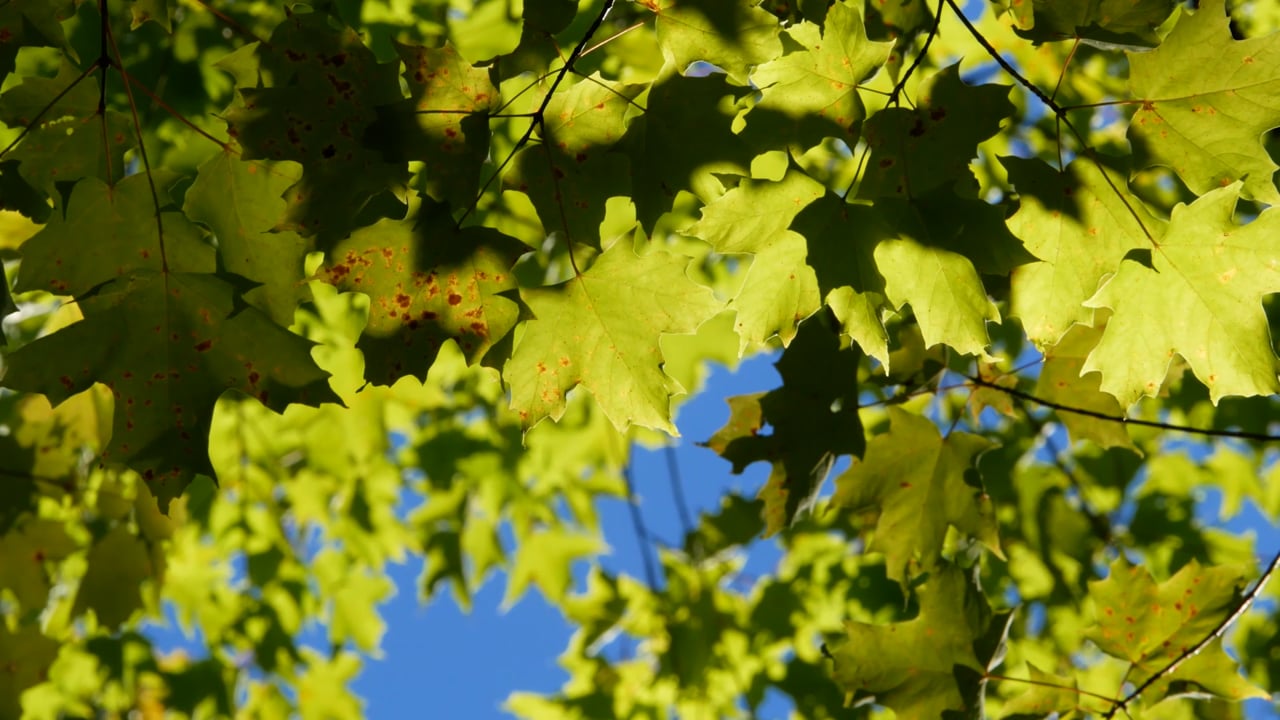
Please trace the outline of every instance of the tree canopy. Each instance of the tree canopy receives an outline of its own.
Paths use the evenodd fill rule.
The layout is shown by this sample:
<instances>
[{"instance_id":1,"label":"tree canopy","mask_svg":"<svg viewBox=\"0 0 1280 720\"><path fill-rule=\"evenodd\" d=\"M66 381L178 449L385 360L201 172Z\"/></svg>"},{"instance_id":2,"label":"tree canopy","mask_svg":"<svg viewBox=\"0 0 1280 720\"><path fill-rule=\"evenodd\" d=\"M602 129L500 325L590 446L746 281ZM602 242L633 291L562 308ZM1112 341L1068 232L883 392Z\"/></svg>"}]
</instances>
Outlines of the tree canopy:
<instances>
[{"instance_id":1,"label":"tree canopy","mask_svg":"<svg viewBox=\"0 0 1280 720\"><path fill-rule=\"evenodd\" d=\"M390 561L420 562L422 601L468 604L481 583L503 583L508 605L537 591L578 628L560 660L572 679L556 694L513 693L506 708L520 718L744 718L778 695L802 718L1240 718L1280 690L1280 618L1270 577L1280 553L1255 532L1280 517L1275 326L1280 322L1280 221L1274 159L1280 115L1280 6L1266 0L1090 0L314 0L0 0L0 560L0 718L362 717L349 683L381 641ZM684 538L661 543L632 515L648 554L638 577L603 568L599 502L637 499L628 467L636 446L672 447L682 403L702 390L707 365L773 352L778 384L728 399L728 422L700 443L735 473L760 462L770 474L758 491L684 523ZM173 651L146 628L163 616L200 631L203 652ZM763 539L783 549L771 573L744 574L741 549Z\"/></svg>"}]
</instances>

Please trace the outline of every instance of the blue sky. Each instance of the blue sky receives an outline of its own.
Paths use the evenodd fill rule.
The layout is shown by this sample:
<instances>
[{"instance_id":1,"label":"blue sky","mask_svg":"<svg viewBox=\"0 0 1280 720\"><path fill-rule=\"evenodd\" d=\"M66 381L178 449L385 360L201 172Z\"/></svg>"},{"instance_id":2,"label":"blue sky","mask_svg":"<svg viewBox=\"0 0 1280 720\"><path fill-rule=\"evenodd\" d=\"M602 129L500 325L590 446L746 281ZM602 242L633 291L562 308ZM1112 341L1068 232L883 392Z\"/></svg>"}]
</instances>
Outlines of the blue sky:
<instances>
[{"instance_id":1,"label":"blue sky","mask_svg":"<svg viewBox=\"0 0 1280 720\"><path fill-rule=\"evenodd\" d=\"M462 613L446 592L424 607L416 598L420 559L411 559L408 565L393 567L391 573L401 592L381 609L388 625L382 660L369 660L353 689L366 700L367 716L380 719L422 718L422 702L430 702L433 716L477 720L512 717L501 712L501 705L512 691L553 692L568 678L555 662L574 630L535 590L506 612L500 611L506 578L494 577L474 596L471 614ZM772 389L781 383L770 356L758 356L743 362L735 373L717 365L702 392L684 404L676 421L682 436L675 450L691 514L715 510L726 493L734 490L751 497L767 475L767 468L757 464L740 476L730 475L730 465L710 450L694 444L715 432L728 418L727 396ZM678 542L683 532L671 493L666 458L661 451L637 450L632 471L647 528L657 537ZM643 560L627 506L622 501L608 501L600 509L602 527L611 552L600 561L612 571L643 577ZM761 556L750 559L772 568L772 543L767 543Z\"/></svg>"}]
</instances>

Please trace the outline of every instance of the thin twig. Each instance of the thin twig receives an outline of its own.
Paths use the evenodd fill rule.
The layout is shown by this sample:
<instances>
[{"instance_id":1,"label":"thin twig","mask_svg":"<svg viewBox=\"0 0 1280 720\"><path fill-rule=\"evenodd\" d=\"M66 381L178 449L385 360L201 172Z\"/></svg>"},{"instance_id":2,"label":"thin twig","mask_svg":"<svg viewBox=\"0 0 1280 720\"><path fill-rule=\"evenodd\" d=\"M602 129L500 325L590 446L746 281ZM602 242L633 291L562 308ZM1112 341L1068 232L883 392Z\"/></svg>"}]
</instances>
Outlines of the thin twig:
<instances>
[{"instance_id":1,"label":"thin twig","mask_svg":"<svg viewBox=\"0 0 1280 720\"><path fill-rule=\"evenodd\" d=\"M657 564L653 554L653 541L645 524L634 489L631 464L628 460L622 471L627 497L627 502L635 535L641 552L646 580L650 588L656 591L659 586L658 579Z\"/></svg>"},{"instance_id":2,"label":"thin twig","mask_svg":"<svg viewBox=\"0 0 1280 720\"><path fill-rule=\"evenodd\" d=\"M1106 413L1067 405L1048 400L1013 388L1004 387L978 377L965 375L969 382L1003 392L1011 396L1062 412L1066 412L1122 424L1147 427L1201 436L1234 438L1262 442L1280 442L1280 436L1241 430L1220 430L1208 428L1198 428L1157 421L1146 420L1124 416L1111 415Z\"/></svg>"},{"instance_id":3,"label":"thin twig","mask_svg":"<svg viewBox=\"0 0 1280 720\"><path fill-rule=\"evenodd\" d=\"M74 80L66 87L56 94L53 99L32 118L27 123L13 140L0 151L0 158L2 158L16 146L27 135L37 126L42 118L66 95L97 68L96 63L88 67Z\"/></svg>"},{"instance_id":4,"label":"thin twig","mask_svg":"<svg viewBox=\"0 0 1280 720\"><path fill-rule=\"evenodd\" d=\"M1222 637L1230 626L1245 613L1259 595L1280 565L1280 551L1277 551L1264 571L1250 590L1242 596L1236 608L1219 622L1217 626L1200 641L1184 651L1145 681L1137 686L1125 697L1104 714L1103 718L1112 718L1119 711L1127 711L1127 705L1137 698L1160 678L1173 673L1181 664L1202 651L1214 640Z\"/></svg>"},{"instance_id":5,"label":"thin twig","mask_svg":"<svg viewBox=\"0 0 1280 720\"><path fill-rule=\"evenodd\" d=\"M943 0L951 7L954 13L978 43L1001 68L1055 113L1057 117L1080 142L1085 155L1096 165L1105 181L1138 224L1146 238L1154 245L1155 238L1128 199L1116 185L1088 143L1085 137L1074 125L1067 116L1066 110L1025 77L994 48L987 39L971 22L954 0Z\"/></svg>"},{"instance_id":6,"label":"thin twig","mask_svg":"<svg viewBox=\"0 0 1280 720\"><path fill-rule=\"evenodd\" d=\"M125 81L123 84L129 104L138 144L139 157L143 166L155 210L155 220L158 234L157 238L161 261L161 270L167 275L169 269L165 243L162 208L145 145L145 140L137 109L137 104L130 83ZM122 72L124 72L123 58L107 23L107 17L103 14L104 36L109 42L116 59L113 64ZM101 0L101 7L105 14L108 0Z\"/></svg>"},{"instance_id":7,"label":"thin twig","mask_svg":"<svg viewBox=\"0 0 1280 720\"><path fill-rule=\"evenodd\" d=\"M672 493L683 532L687 536L694 532L695 526L686 499L683 488L683 482L674 446L668 444L664 448L664 454Z\"/></svg>"},{"instance_id":8,"label":"thin twig","mask_svg":"<svg viewBox=\"0 0 1280 720\"><path fill-rule=\"evenodd\" d=\"M550 87L537 109L532 113L531 122L508 156L482 187L475 200L455 223L455 226L460 228L462 224L477 207L480 200L493 182L501 173L508 163L530 140L535 130L545 128L544 124L545 112L561 82L572 69L574 63L583 53L587 44L611 11L617 0L605 0L603 7L560 69L555 75Z\"/></svg>"},{"instance_id":9,"label":"thin twig","mask_svg":"<svg viewBox=\"0 0 1280 720\"><path fill-rule=\"evenodd\" d=\"M899 95L905 88L907 82L927 54L933 40L938 33L944 4L943 0L939 0L933 24L922 46L912 62L898 82L894 86L887 100L887 105L897 105L899 101Z\"/></svg>"}]
</instances>

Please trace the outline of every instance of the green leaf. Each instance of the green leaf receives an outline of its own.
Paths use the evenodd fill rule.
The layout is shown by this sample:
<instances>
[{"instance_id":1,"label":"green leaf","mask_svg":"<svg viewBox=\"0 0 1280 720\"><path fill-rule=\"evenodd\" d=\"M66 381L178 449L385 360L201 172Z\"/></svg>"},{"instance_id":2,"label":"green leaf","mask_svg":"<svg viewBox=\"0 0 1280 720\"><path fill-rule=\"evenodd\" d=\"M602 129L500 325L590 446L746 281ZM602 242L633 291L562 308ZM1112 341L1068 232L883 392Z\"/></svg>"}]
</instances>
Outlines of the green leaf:
<instances>
[{"instance_id":1,"label":"green leaf","mask_svg":"<svg viewBox=\"0 0 1280 720\"><path fill-rule=\"evenodd\" d=\"M172 26L170 20L170 12L168 6L168 0L131 0L130 4L131 22L131 28L136 29L148 22L156 22L168 32L172 32Z\"/></svg>"},{"instance_id":2,"label":"green leaf","mask_svg":"<svg viewBox=\"0 0 1280 720\"><path fill-rule=\"evenodd\" d=\"M1223 0L1209 0L1195 14L1183 14L1165 41L1151 53L1129 53L1131 92L1142 103L1130 122L1128 137L1133 146L1137 167L1163 165L1172 168L1194 193L1203 194L1243 179L1242 196L1274 205L1280 201L1272 176L1277 167L1260 142L1264 132L1280 125L1280 105L1273 98L1280 89L1280 35L1233 42Z\"/></svg>"},{"instance_id":3,"label":"green leaf","mask_svg":"<svg viewBox=\"0 0 1280 720\"><path fill-rule=\"evenodd\" d=\"M845 344L821 314L803 322L794 342L786 350L776 365L784 385L767 393L729 398L731 412L730 421L704 444L732 463L734 472L739 473L752 462L765 461L773 465L769 479L758 495L764 501L765 536L776 534L812 510L821 487L838 455L861 456L865 445L858 409L858 366L862 355L856 348ZM822 366L823 374L817 377L808 369ZM759 434L766 425L772 428L772 434Z\"/></svg>"},{"instance_id":4,"label":"green leaf","mask_svg":"<svg viewBox=\"0 0 1280 720\"><path fill-rule=\"evenodd\" d=\"M657 341L663 333L690 333L724 307L707 288L695 284L685 275L686 260L659 251L638 257L627 241L619 241L605 251L589 269L559 286L522 290L520 296L533 313L502 374L511 387L511 404L527 429L546 417L557 419L564 413L566 392L580 384L590 391L614 426L620 429L635 425L677 432L670 420L670 396L681 389L659 369L663 358Z\"/></svg>"},{"instance_id":5,"label":"green leaf","mask_svg":"<svg viewBox=\"0 0 1280 720\"><path fill-rule=\"evenodd\" d=\"M610 151L625 133L628 116L636 110L631 101L641 90L641 86L616 83L593 77L555 95L548 105L540 129L540 143L530 144L513 157L514 169L503 178L506 185L529 195L545 228L565 233L569 241L598 247L608 198L629 195L629 171L626 156Z\"/></svg>"},{"instance_id":6,"label":"green leaf","mask_svg":"<svg viewBox=\"0 0 1280 720\"><path fill-rule=\"evenodd\" d=\"M24 691L44 681L49 668L59 655L59 643L43 634L38 627L32 626L11 630L6 623L0 623L0 667L6 668L6 672L0 674L0 717L19 718L23 716L22 696Z\"/></svg>"},{"instance_id":7,"label":"green leaf","mask_svg":"<svg viewBox=\"0 0 1280 720\"><path fill-rule=\"evenodd\" d=\"M19 50L23 47L43 47L66 48L66 38L60 22L76 13L73 0L12 0L0 6L0 84L15 68L15 61Z\"/></svg>"},{"instance_id":8,"label":"green leaf","mask_svg":"<svg viewBox=\"0 0 1280 720\"><path fill-rule=\"evenodd\" d=\"M869 206L848 203L830 191L822 197L810 204L796 217L790 229L805 238L808 248L807 261L814 271L821 295L833 310L845 332L870 356L887 365L889 359L888 338L881 316L891 309L885 294L885 279L876 263L875 252L881 242L893 236L879 212Z\"/></svg>"},{"instance_id":9,"label":"green leaf","mask_svg":"<svg viewBox=\"0 0 1280 720\"><path fill-rule=\"evenodd\" d=\"M1150 266L1128 259L1085 305L1114 310L1099 344L1087 359L1082 371L1102 373L1100 388L1116 397L1122 407L1128 407L1143 395L1154 396L1162 386L1173 354L1182 355L1200 381L1206 385L1214 402L1227 395L1265 395L1280 392L1276 359L1261 302L1263 295L1280 291L1280 268L1275 261L1274 245L1280 214L1268 209L1247 225L1239 226L1231 220L1242 184L1237 183L1206 195L1191 205L1174 207L1167 234L1155 244Z\"/></svg>"},{"instance_id":10,"label":"green leaf","mask_svg":"<svg viewBox=\"0 0 1280 720\"><path fill-rule=\"evenodd\" d=\"M45 607L52 584L49 569L51 565L66 558L80 548L79 544L68 535L65 524L56 520L28 517L25 521L20 520L15 527L0 537L0 555L10 560L0 565L0 589L8 590L16 601L20 613L33 618ZM0 623L0 632L4 631L6 623Z\"/></svg>"},{"instance_id":11,"label":"green leaf","mask_svg":"<svg viewBox=\"0 0 1280 720\"><path fill-rule=\"evenodd\" d=\"M930 76L919 88L916 108L889 107L876 113L864 125L863 138L870 150L857 191L858 197L869 199L889 197L922 197L934 189L950 185L958 180L972 177L967 165L975 156L978 143L996 134L1004 120L1015 113L1008 99L1009 86L990 84L972 87L959 78L959 64L954 64Z\"/></svg>"},{"instance_id":12,"label":"green leaf","mask_svg":"<svg viewBox=\"0 0 1280 720\"><path fill-rule=\"evenodd\" d=\"M1004 705L1000 717L1005 718L1022 716L1045 717L1055 713L1065 717L1077 710L1080 693L1074 678L1063 678L1040 670L1035 664L1028 662L1029 682L1025 691L1015 697Z\"/></svg>"},{"instance_id":13,"label":"green leaf","mask_svg":"<svg viewBox=\"0 0 1280 720\"><path fill-rule=\"evenodd\" d=\"M719 75L694 78L676 74L669 65L661 77L655 80L645 101L646 113L631 123L623 144L630 160L633 198L638 219L646 229L651 229L658 217L670 210L679 191L686 190L709 202L723 191L714 174L746 175L753 155L744 140L730 129L736 110L731 86Z\"/></svg>"},{"instance_id":14,"label":"green leaf","mask_svg":"<svg viewBox=\"0 0 1280 720\"><path fill-rule=\"evenodd\" d=\"M975 653L974 643L982 636L990 619L990 611L980 590L957 567L947 564L938 567L918 590L919 612L914 619L886 625L847 622L844 641L833 649L835 681L848 693L869 693L877 704L891 708L901 720L941 719L948 710L968 710L964 698L971 693L957 668L968 668L981 674L982 668Z\"/></svg>"},{"instance_id":15,"label":"green leaf","mask_svg":"<svg viewBox=\"0 0 1280 720\"><path fill-rule=\"evenodd\" d=\"M1125 411L1113 396L1099 390L1100 376L1096 373L1083 371L1087 357L1095 347L1102 334L1101 330L1078 325L1072 327L1062 339L1045 351L1044 361L1035 390L1036 397L1052 402L1117 418L1125 416ZM1127 448L1139 453L1123 423L1069 412L1058 412L1058 419L1065 425L1073 440L1089 439L1104 448Z\"/></svg>"},{"instance_id":16,"label":"green leaf","mask_svg":"<svg viewBox=\"0 0 1280 720\"><path fill-rule=\"evenodd\" d=\"M1094 311L1083 303L1095 294L1100 283L1119 268L1121 261L1131 249L1149 247L1148 233L1159 239L1166 225L1151 215L1143 202L1127 191L1123 175L1102 171L1094 161L1074 160L1063 173L1038 160L1005 157L1000 159L1020 197L1019 211L1008 222L1010 229L1040 261L1017 268L1012 275L1012 313L1021 319L1029 339L1041 346L1056 344L1074 323L1092 324Z\"/></svg>"},{"instance_id":17,"label":"green leaf","mask_svg":"<svg viewBox=\"0 0 1280 720\"><path fill-rule=\"evenodd\" d=\"M1086 634L1102 651L1132 663L1126 679L1138 685L1162 670L1183 652L1209 636L1226 616L1235 610L1247 581L1241 569L1228 567L1201 567L1194 559L1168 580L1158 584L1144 568L1131 565L1123 555L1112 563L1108 578L1090 583L1089 593L1095 608L1095 621ZM1184 665L1168 677L1162 677L1147 699L1151 703L1169 693L1173 681L1199 682L1201 690L1237 700L1247 697L1265 697L1266 693L1240 680L1235 672L1235 662L1221 650L1220 640L1215 640L1201 659L1188 668Z\"/></svg>"},{"instance_id":18,"label":"green leaf","mask_svg":"<svg viewBox=\"0 0 1280 720\"><path fill-rule=\"evenodd\" d=\"M323 249L349 233L359 212L378 194L402 189L408 176L402 162L388 162L381 152L363 143L378 117L377 107L402 101L396 63L379 63L353 29L333 30L321 13L294 12L274 30L269 45L259 46L256 53L261 73L276 78L276 86L239 86L241 100L223 113L232 136L243 146L243 159L290 160L302 164L302 177L285 192L286 218L274 229L295 231L306 237L316 236Z\"/></svg>"},{"instance_id":19,"label":"green leaf","mask_svg":"<svg viewBox=\"0 0 1280 720\"><path fill-rule=\"evenodd\" d=\"M597 554L608 549L598 538L574 532L562 527L553 527L535 531L523 539L517 550L502 604L503 608L509 608L519 601L530 584L537 586L548 602L559 604L565 597L572 583L571 571L575 560Z\"/></svg>"},{"instance_id":20,"label":"green leaf","mask_svg":"<svg viewBox=\"0 0 1280 720\"><path fill-rule=\"evenodd\" d=\"M301 173L297 165L291 162L239 161L229 150L215 155L200 167L199 173L186 194L183 210L191 220L204 224L218 240L218 251L225 269L260 284L244 294L245 301L267 313L273 321L283 326L292 324L296 305L309 295L303 280L303 261L309 244L295 232L271 232L285 217L283 192L299 180Z\"/></svg>"},{"instance_id":21,"label":"green leaf","mask_svg":"<svg viewBox=\"0 0 1280 720\"><path fill-rule=\"evenodd\" d=\"M999 312L989 297L971 260L947 248L948 238L934 236L936 230L947 227L925 213L926 206L892 198L884 198L877 202L894 235L876 245L874 253L877 268L885 279L885 296L897 307L911 304L927 346L943 343L963 354L982 355L990 342L985 323L999 321Z\"/></svg>"},{"instance_id":22,"label":"green leaf","mask_svg":"<svg viewBox=\"0 0 1280 720\"><path fill-rule=\"evenodd\" d=\"M79 614L86 610L93 610L99 623L108 628L117 628L137 610L143 607L142 583L147 580L162 581L163 565L157 566L147 543L125 525L118 525L103 537L95 541L88 553L87 562L88 566L76 594L74 613Z\"/></svg>"},{"instance_id":23,"label":"green leaf","mask_svg":"<svg viewBox=\"0 0 1280 720\"><path fill-rule=\"evenodd\" d=\"M684 232L708 241L717 252L727 254L752 253L753 259L742 287L729 305L737 311L735 328L740 338L740 350L759 347L775 333L786 346L794 336L799 322L817 310L821 302L813 269L806 264L807 249L804 238L787 229L798 212L825 193L823 186L801 172L792 169L778 182L746 180L703 208L701 219Z\"/></svg>"},{"instance_id":24,"label":"green leaf","mask_svg":"<svg viewBox=\"0 0 1280 720\"><path fill-rule=\"evenodd\" d=\"M244 392L279 412L291 403L313 404L339 401L310 356L311 343L278 326L258 310L244 306L236 287L217 275L139 270L111 281L80 301L86 319L27 345L10 355L5 382L8 387L45 394L56 404L100 381L112 390L117 402L110 445L101 453L104 460L125 463L141 473L163 508L185 488L194 472L212 473L207 449L209 420L218 397L228 388Z\"/></svg>"},{"instance_id":25,"label":"green leaf","mask_svg":"<svg viewBox=\"0 0 1280 720\"><path fill-rule=\"evenodd\" d=\"M682 73L695 61L707 62L725 71L730 79L741 85L747 84L749 68L776 58L783 50L779 39L780 27L777 19L748 0L651 0L647 5L657 13L656 26L658 43L666 60Z\"/></svg>"},{"instance_id":26,"label":"green leaf","mask_svg":"<svg viewBox=\"0 0 1280 720\"><path fill-rule=\"evenodd\" d=\"M1048 0L1034 0L1030 22L1017 29L1018 34L1037 43L1078 38L1095 43L1104 48L1116 45L1136 45L1144 47L1155 47L1162 41L1156 30L1174 10L1174 0L1098 0L1086 3L1067 3Z\"/></svg>"},{"instance_id":27,"label":"green leaf","mask_svg":"<svg viewBox=\"0 0 1280 720\"><path fill-rule=\"evenodd\" d=\"M370 298L369 322L357 345L365 354L367 378L376 385L390 385L403 376L414 376L424 380L443 342L454 340L470 363L480 362L494 345L506 337L516 323L519 310L515 302L499 294L516 286L511 266L528 248L517 240L489 228L475 227L456 229L446 207L426 200L416 222L385 219L358 231L335 247L327 264L318 272L318 278L344 291L366 293Z\"/></svg>"},{"instance_id":28,"label":"green leaf","mask_svg":"<svg viewBox=\"0 0 1280 720\"><path fill-rule=\"evenodd\" d=\"M23 264L16 288L19 292L44 290L63 295L82 296L104 283L138 271L210 272L214 269L213 250L202 241L199 230L180 213L167 209L157 215L147 176L135 175L111 187L97 178L87 178L75 185L61 212L55 212L46 226L22 245Z\"/></svg>"},{"instance_id":29,"label":"green leaf","mask_svg":"<svg viewBox=\"0 0 1280 720\"><path fill-rule=\"evenodd\" d=\"M891 43L879 43L868 41L859 10L844 2L836 2L829 9L822 29L805 21L786 30L787 38L803 48L761 65L752 72L752 83L762 91L762 99L747 113L747 126L753 136L785 139L802 150L819 144L826 137L838 138L852 145L866 112L858 91L859 85L883 65L891 47Z\"/></svg>"},{"instance_id":30,"label":"green leaf","mask_svg":"<svg viewBox=\"0 0 1280 720\"><path fill-rule=\"evenodd\" d=\"M913 575L938 567L948 527L953 527L983 543L986 547L1001 556L993 504L982 488L976 469L976 459L993 445L984 438L955 430L943 438L931 421L896 407L889 407L890 432L872 438L862 462L856 463L837 479L833 505L855 511L876 509L875 535L867 549L885 554L887 575L905 586Z\"/></svg>"},{"instance_id":31,"label":"green leaf","mask_svg":"<svg viewBox=\"0 0 1280 720\"><path fill-rule=\"evenodd\" d=\"M475 200L480 184L481 167L489 153L489 131L487 115L499 108L499 93L486 70L472 66L460 57L453 46L430 48L396 43L396 50L406 67L402 75L409 88L409 97L396 103L377 107L379 118L370 131L372 144L381 149L386 159L422 161L426 166L421 176L424 191L434 198L462 208Z\"/></svg>"}]
</instances>

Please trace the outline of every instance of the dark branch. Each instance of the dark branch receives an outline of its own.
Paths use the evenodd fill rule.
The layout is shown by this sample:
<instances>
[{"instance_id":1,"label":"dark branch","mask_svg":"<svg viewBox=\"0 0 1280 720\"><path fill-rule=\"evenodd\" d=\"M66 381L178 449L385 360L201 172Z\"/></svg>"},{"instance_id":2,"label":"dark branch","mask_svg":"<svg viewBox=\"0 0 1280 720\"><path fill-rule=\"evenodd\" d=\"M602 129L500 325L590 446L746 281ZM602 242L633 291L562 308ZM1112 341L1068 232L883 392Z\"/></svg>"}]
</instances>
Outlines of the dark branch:
<instances>
[{"instance_id":1,"label":"dark branch","mask_svg":"<svg viewBox=\"0 0 1280 720\"><path fill-rule=\"evenodd\" d=\"M1207 428L1198 428L1168 423L1114 415L1092 410L1070 406L1041 398L1014 388L1004 387L978 377L965 375L966 379L972 384L993 389L1007 394L1012 397L1028 401L1047 408L1116 423L1153 428L1201 436L1234 438L1262 442L1280 442L1280 436L1241 430L1223 430Z\"/></svg>"}]
</instances>

